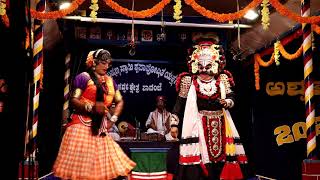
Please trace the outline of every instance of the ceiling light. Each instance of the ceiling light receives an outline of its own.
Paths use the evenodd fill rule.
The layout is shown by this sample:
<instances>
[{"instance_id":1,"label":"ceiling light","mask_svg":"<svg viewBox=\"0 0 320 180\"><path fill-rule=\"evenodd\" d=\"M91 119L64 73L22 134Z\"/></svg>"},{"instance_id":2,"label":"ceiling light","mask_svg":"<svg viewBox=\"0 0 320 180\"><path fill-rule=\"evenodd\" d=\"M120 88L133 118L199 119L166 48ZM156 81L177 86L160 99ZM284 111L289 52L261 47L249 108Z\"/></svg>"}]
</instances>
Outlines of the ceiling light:
<instances>
[{"instance_id":1,"label":"ceiling light","mask_svg":"<svg viewBox=\"0 0 320 180\"><path fill-rule=\"evenodd\" d=\"M244 16L244 18L251 20L253 20L257 18L258 16L258 15L255 11L251 10L249 10Z\"/></svg>"},{"instance_id":2,"label":"ceiling light","mask_svg":"<svg viewBox=\"0 0 320 180\"><path fill-rule=\"evenodd\" d=\"M62 10L60 9L65 9L69 7L70 7L71 3L69 2L64 2L60 4L59 9Z\"/></svg>"}]
</instances>

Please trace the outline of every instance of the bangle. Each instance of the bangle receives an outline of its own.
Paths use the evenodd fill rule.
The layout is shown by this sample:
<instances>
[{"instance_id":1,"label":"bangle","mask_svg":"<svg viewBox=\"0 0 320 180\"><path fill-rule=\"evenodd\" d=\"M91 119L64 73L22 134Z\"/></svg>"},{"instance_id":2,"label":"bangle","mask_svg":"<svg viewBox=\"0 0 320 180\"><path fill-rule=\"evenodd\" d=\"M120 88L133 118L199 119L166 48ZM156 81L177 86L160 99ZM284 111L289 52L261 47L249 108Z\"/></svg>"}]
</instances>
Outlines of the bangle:
<instances>
[{"instance_id":1,"label":"bangle","mask_svg":"<svg viewBox=\"0 0 320 180\"><path fill-rule=\"evenodd\" d=\"M225 99L227 103L227 105L230 109L231 108L234 106L234 103L232 99Z\"/></svg>"},{"instance_id":2,"label":"bangle","mask_svg":"<svg viewBox=\"0 0 320 180\"><path fill-rule=\"evenodd\" d=\"M86 111L90 113L92 110L93 106L89 103L85 103L85 107L84 105Z\"/></svg>"},{"instance_id":3,"label":"bangle","mask_svg":"<svg viewBox=\"0 0 320 180\"><path fill-rule=\"evenodd\" d=\"M111 121L115 123L118 119L118 116L114 115L110 118L110 122Z\"/></svg>"}]
</instances>

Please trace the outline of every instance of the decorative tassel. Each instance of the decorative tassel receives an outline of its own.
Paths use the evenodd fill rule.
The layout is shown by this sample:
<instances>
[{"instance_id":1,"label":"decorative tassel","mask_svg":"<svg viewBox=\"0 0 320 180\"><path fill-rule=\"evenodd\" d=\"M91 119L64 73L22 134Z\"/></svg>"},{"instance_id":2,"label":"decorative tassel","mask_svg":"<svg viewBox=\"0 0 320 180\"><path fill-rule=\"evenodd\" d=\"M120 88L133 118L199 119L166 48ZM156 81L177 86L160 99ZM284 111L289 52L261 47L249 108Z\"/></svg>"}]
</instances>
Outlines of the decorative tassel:
<instances>
[{"instance_id":1,"label":"decorative tassel","mask_svg":"<svg viewBox=\"0 0 320 180\"><path fill-rule=\"evenodd\" d=\"M274 56L276 65L279 66L280 64L279 57L280 59L280 51L279 50L280 42L278 39L278 41L274 43Z\"/></svg>"},{"instance_id":2,"label":"decorative tassel","mask_svg":"<svg viewBox=\"0 0 320 180\"><path fill-rule=\"evenodd\" d=\"M179 23L182 21L180 21L182 18L181 14L182 12L181 8L182 8L181 0L174 0L176 3L173 8L174 8L174 13L173 18L177 21L175 22Z\"/></svg>"},{"instance_id":3,"label":"decorative tassel","mask_svg":"<svg viewBox=\"0 0 320 180\"><path fill-rule=\"evenodd\" d=\"M261 3L262 9L261 11L262 15L262 20L261 18L263 28L264 30L268 30L270 23L270 16L269 18L270 12L268 7L269 5L269 0L262 0L262 5Z\"/></svg>"},{"instance_id":4,"label":"decorative tassel","mask_svg":"<svg viewBox=\"0 0 320 180\"><path fill-rule=\"evenodd\" d=\"M227 156L233 156L235 155L235 151L236 149L234 143L233 135L232 130L229 123L227 119L227 116L225 110L223 110L225 122L226 136L226 147L225 151Z\"/></svg>"},{"instance_id":5,"label":"decorative tassel","mask_svg":"<svg viewBox=\"0 0 320 180\"><path fill-rule=\"evenodd\" d=\"M6 14L6 1L0 1L0 14L1 16L5 16Z\"/></svg>"},{"instance_id":6,"label":"decorative tassel","mask_svg":"<svg viewBox=\"0 0 320 180\"><path fill-rule=\"evenodd\" d=\"M97 20L97 12L99 8L98 4L98 0L91 0L91 6L89 7L92 11L91 10L90 17L91 17L93 22L96 22Z\"/></svg>"},{"instance_id":7,"label":"decorative tassel","mask_svg":"<svg viewBox=\"0 0 320 180\"><path fill-rule=\"evenodd\" d=\"M235 145L233 143L229 144L227 142L225 149L226 147L226 155L230 156L234 156L235 154Z\"/></svg>"},{"instance_id":8,"label":"decorative tassel","mask_svg":"<svg viewBox=\"0 0 320 180\"><path fill-rule=\"evenodd\" d=\"M237 162L226 162L221 173L220 178L220 179L227 180L234 180L243 179L243 177L240 166Z\"/></svg>"}]
</instances>

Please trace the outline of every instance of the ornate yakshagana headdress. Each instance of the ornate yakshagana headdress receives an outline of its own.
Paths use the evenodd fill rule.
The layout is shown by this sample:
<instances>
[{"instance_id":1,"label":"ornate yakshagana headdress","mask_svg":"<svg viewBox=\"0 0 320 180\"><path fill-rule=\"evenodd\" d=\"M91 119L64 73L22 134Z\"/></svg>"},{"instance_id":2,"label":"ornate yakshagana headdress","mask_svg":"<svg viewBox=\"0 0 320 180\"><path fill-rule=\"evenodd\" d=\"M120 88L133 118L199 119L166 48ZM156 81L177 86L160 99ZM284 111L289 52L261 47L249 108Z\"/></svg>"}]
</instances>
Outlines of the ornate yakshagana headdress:
<instances>
[{"instance_id":1,"label":"ornate yakshagana headdress","mask_svg":"<svg viewBox=\"0 0 320 180\"><path fill-rule=\"evenodd\" d=\"M110 52L104 49L97 49L99 50L91 51L89 52L87 56L86 64L87 68L90 68L94 66L101 61L111 61L111 56Z\"/></svg>"},{"instance_id":2,"label":"ornate yakshagana headdress","mask_svg":"<svg viewBox=\"0 0 320 180\"><path fill-rule=\"evenodd\" d=\"M225 58L223 54L223 50L221 46L213 43L209 41L203 41L205 42L200 42L198 45L194 46L195 50L193 51L189 61L188 60L188 65L190 66L192 74L201 73L216 74L220 72L224 67L225 63Z\"/></svg>"}]
</instances>

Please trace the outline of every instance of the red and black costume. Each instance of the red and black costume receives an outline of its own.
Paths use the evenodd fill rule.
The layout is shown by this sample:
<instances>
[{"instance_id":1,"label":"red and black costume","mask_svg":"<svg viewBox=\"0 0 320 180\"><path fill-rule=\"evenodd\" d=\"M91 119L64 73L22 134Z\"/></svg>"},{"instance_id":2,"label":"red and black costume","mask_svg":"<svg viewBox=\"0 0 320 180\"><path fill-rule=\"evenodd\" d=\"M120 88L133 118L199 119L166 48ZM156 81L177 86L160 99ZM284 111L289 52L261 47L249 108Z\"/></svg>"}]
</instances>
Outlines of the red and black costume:
<instances>
[{"instance_id":1,"label":"red and black costume","mask_svg":"<svg viewBox=\"0 0 320 180\"><path fill-rule=\"evenodd\" d=\"M243 147L239 141L240 139L229 112L225 109L233 107L234 103L234 93L232 89L234 85L233 77L230 72L223 70L224 63L224 58L220 53L220 47L210 42L206 42L198 45L193 53L189 62L192 72L190 73L183 73L179 75L176 86L178 93L176 103L172 112L174 117L171 124L177 124L179 117L183 117L182 132L179 162L181 166L179 172L179 179L199 179L206 176L210 179L242 179L242 174L238 163L245 163L247 161ZM206 79L201 78L200 73L207 73ZM220 101L223 98L227 105L223 106Z\"/></svg>"}]
</instances>

